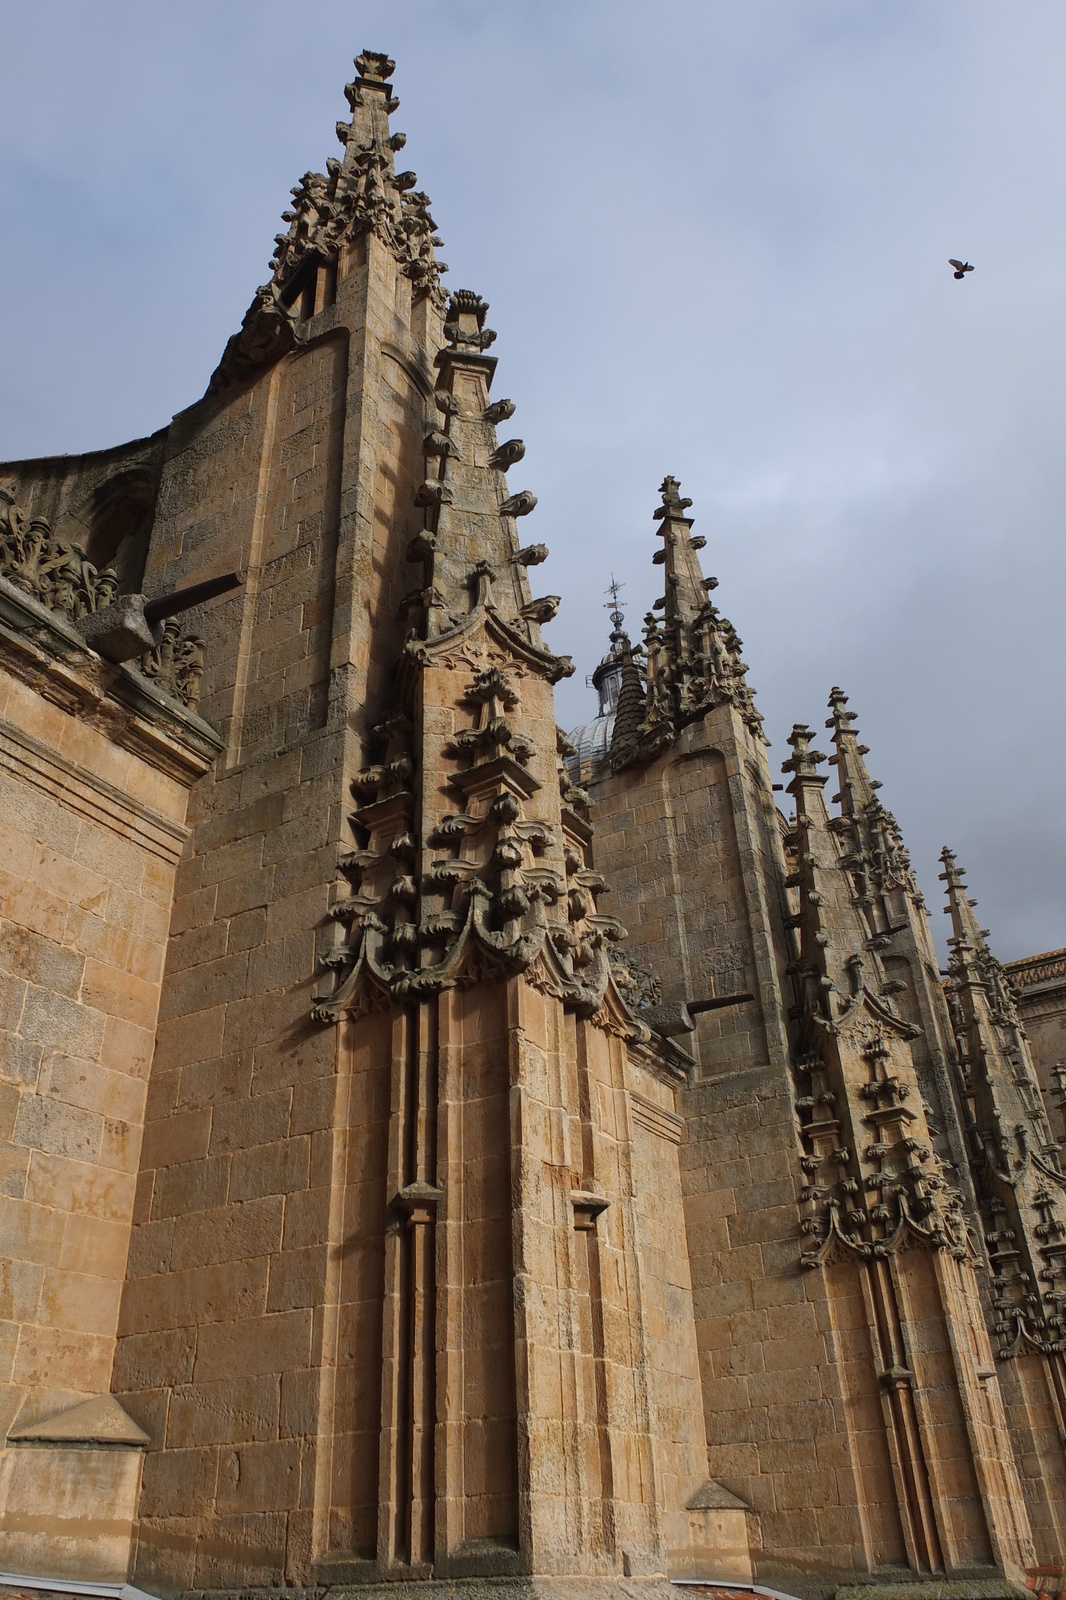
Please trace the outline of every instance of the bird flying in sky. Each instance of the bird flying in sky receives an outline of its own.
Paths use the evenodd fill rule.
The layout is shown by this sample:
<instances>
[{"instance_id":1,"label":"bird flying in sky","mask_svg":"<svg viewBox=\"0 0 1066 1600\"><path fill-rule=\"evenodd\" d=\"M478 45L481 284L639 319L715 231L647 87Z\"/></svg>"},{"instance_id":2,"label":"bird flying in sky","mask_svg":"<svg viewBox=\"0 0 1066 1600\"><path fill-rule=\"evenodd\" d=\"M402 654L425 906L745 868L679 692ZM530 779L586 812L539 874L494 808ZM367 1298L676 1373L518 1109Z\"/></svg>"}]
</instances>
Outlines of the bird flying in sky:
<instances>
[{"instance_id":1,"label":"bird flying in sky","mask_svg":"<svg viewBox=\"0 0 1066 1600\"><path fill-rule=\"evenodd\" d=\"M974 271L973 265L967 262L960 261L953 258L949 258L949 263L954 270L953 275L955 279L962 280L965 274Z\"/></svg>"}]
</instances>

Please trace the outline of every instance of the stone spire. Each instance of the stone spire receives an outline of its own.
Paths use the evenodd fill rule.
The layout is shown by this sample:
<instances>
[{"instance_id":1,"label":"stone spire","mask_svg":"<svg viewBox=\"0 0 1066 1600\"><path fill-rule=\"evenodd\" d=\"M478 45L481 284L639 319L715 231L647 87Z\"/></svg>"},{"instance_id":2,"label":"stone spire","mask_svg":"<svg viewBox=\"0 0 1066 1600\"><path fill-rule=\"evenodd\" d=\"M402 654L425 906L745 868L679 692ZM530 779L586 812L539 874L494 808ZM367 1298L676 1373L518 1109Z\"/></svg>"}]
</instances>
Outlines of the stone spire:
<instances>
[{"instance_id":1,"label":"stone spire","mask_svg":"<svg viewBox=\"0 0 1066 1600\"><path fill-rule=\"evenodd\" d=\"M823 797L822 754L812 749L810 728L797 724L789 739L794 755L784 763L796 805L792 886L798 895L799 954L792 966L797 988L796 1105L802 1153L801 1231L808 1242L799 1261L811 1272L850 1262L862 1282L853 1291L864 1308L873 1360L869 1388L871 1404L879 1391L888 1455L900 1464L897 1482L899 1512L912 1565L935 1572L951 1560L928 1486L961 1448L973 1452L977 1472L988 1471L985 1441L960 1435L930 1399L938 1382L923 1352L930 1339L939 1347L971 1349L983 1332L974 1258L961 1196L935 1148L911 1049L921 1030L898 1012L881 963L879 939L869 937L865 917L850 888L850 871ZM994 1535L1015 1567L1023 1566L1027 1548L1011 1508L1021 1489L1015 1477L988 1505ZM965 1405L983 1416L989 1402L972 1364L958 1379L968 1390ZM912 1272L929 1286L929 1298L919 1305L907 1280ZM997 1396L989 1417L994 1429L1004 1424ZM863 1438L856 1446L867 1457L872 1441Z\"/></svg>"},{"instance_id":2,"label":"stone spire","mask_svg":"<svg viewBox=\"0 0 1066 1600\"><path fill-rule=\"evenodd\" d=\"M1001 1358L1013 1356L1029 1346L1063 1361L1066 1294L1066 1183L1026 1039L1003 970L988 947L955 855L945 846L941 858L951 921L948 998L959 1050L965 1100L969 1112L973 1170L980 1198L993 1277L993 1305Z\"/></svg>"},{"instance_id":3,"label":"stone spire","mask_svg":"<svg viewBox=\"0 0 1066 1600\"><path fill-rule=\"evenodd\" d=\"M847 711L848 697L839 687L832 688L829 700L830 717L825 727L832 731L835 750L828 763L837 767L839 789L834 799L840 806L840 833L847 843L849 864L857 877L858 891L873 935L900 923L900 906L894 902L900 895L908 895L917 908L925 907L897 821L877 796L882 782L870 777L865 760L869 747L859 743L855 712Z\"/></svg>"},{"instance_id":4,"label":"stone spire","mask_svg":"<svg viewBox=\"0 0 1066 1600\"><path fill-rule=\"evenodd\" d=\"M849 883L848 856L842 855L822 792L827 779L817 771L827 757L811 748L811 731L796 724L789 739L794 752L783 768L792 775L787 791L796 799L795 870L789 884L798 891L799 910L793 919L801 944L794 966L799 1017L800 1073L811 1077L811 1094L801 1096L799 1107L812 1113L803 1130L812 1147L809 1171L833 1174L807 1186L811 1228L819 1243L803 1257L808 1266L820 1261L835 1238L860 1254L865 1243L892 1250L910 1232L932 1245L964 1251L967 1243L958 1213L960 1202L943 1177L925 1119L910 1046L921 1030L896 1012L876 941L871 939Z\"/></svg>"},{"instance_id":5,"label":"stone spire","mask_svg":"<svg viewBox=\"0 0 1066 1600\"><path fill-rule=\"evenodd\" d=\"M511 401L488 402L496 358L485 353L496 336L485 324L487 303L471 291L457 291L450 299L434 400L441 422L425 434L426 477L415 498L425 521L407 556L422 567L422 582L403 601L408 630L397 678L397 705L375 730L381 758L356 776L354 827L366 840L341 863L354 885L334 910L349 932L333 962L340 984L315 1008L323 1021L372 1003L374 989L388 995L428 994L457 981L470 966L499 973L537 968L551 990L589 1016L602 1004L609 976L607 945L624 934L620 924L596 908L603 881L585 865L590 829L578 813L585 799L562 771L550 687L574 667L543 648L539 626L555 615L559 597L531 598L526 570L547 557L543 545L520 548L514 524L537 504L530 491L509 492L504 472L525 455L521 439L497 442L495 427L515 411Z\"/></svg>"},{"instance_id":6,"label":"stone spire","mask_svg":"<svg viewBox=\"0 0 1066 1600\"><path fill-rule=\"evenodd\" d=\"M693 624L702 614L708 590L717 586L717 579L705 580L696 552L707 543L701 536L691 537L693 519L684 515L693 502L680 496L680 483L672 476L667 476L660 487L662 503L653 514L664 542L663 548L653 556L654 564L664 566L665 588L663 609L664 629Z\"/></svg>"},{"instance_id":7,"label":"stone spire","mask_svg":"<svg viewBox=\"0 0 1066 1600\"><path fill-rule=\"evenodd\" d=\"M642 716L634 736L628 730L637 720L637 683L629 691L624 741L617 721L611 756L614 771L654 759L674 742L682 728L722 703L731 703L754 736L761 738L761 719L746 681L747 668L741 657L741 641L729 621L721 616L708 597L718 579L703 577L697 552L706 545L703 536L691 536L693 520L685 514L692 500L680 496L678 479L668 475L661 486L662 503L654 513L664 544L652 559L665 569L664 595L654 603L661 620L652 611L645 619L646 689Z\"/></svg>"},{"instance_id":8,"label":"stone spire","mask_svg":"<svg viewBox=\"0 0 1066 1600\"><path fill-rule=\"evenodd\" d=\"M418 189L414 171L396 171L395 156L406 144L406 135L390 131L389 116L400 106L389 81L396 63L380 52L364 50L355 58L356 78L344 87L352 117L335 125L344 156L327 160L325 174L309 170L292 190L292 204L281 216L289 229L276 235L271 279L259 288L239 332L231 338L209 386L215 393L275 360L306 338L301 325L320 306L313 279L319 266L335 279L353 242L373 231L391 251L416 294L428 295L443 307L440 274L448 269L434 253L441 244L429 209L430 197Z\"/></svg>"},{"instance_id":9,"label":"stone spire","mask_svg":"<svg viewBox=\"0 0 1066 1600\"><path fill-rule=\"evenodd\" d=\"M866 762L869 747L859 742L855 713L847 709L848 697L838 686L830 692L827 727L832 733L835 749L828 762L837 767L838 791L832 798L841 811L827 824L838 840L841 865L851 883L853 903L862 920L868 950L876 954L884 979L883 994L896 996L895 1007L921 1030L910 1046L923 1101L939 1156L947 1162L971 1207L976 1203L969 1184L969 1159L957 1093L957 1054L924 899L921 894L897 820L879 799L880 781L870 777Z\"/></svg>"}]
</instances>

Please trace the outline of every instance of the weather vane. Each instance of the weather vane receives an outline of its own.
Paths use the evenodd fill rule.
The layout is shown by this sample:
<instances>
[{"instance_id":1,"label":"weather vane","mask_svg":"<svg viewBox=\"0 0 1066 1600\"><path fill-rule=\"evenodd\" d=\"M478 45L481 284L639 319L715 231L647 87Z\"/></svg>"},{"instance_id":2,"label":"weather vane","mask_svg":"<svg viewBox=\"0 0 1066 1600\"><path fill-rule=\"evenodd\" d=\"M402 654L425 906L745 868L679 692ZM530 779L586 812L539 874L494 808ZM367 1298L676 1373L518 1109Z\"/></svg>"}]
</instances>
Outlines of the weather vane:
<instances>
[{"instance_id":1,"label":"weather vane","mask_svg":"<svg viewBox=\"0 0 1066 1600\"><path fill-rule=\"evenodd\" d=\"M611 612L611 619L616 629L621 629L624 619L624 614L621 608L620 591L625 585L619 582L612 573L611 583L604 592L612 598L603 607Z\"/></svg>"}]
</instances>

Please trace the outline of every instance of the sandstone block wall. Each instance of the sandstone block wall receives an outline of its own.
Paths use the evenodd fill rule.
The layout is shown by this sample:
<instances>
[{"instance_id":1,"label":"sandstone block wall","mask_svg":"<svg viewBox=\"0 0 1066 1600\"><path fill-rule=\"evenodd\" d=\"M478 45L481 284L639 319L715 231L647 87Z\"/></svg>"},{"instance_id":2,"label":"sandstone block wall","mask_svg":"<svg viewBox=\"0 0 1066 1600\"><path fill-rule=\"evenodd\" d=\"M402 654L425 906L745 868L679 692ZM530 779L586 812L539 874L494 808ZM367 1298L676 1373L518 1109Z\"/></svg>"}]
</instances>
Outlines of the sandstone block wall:
<instances>
[{"instance_id":1,"label":"sandstone block wall","mask_svg":"<svg viewBox=\"0 0 1066 1600\"><path fill-rule=\"evenodd\" d=\"M0 1428L0 1536L10 1569L56 1576L121 1580L126 1574L145 1437L109 1395L175 870L184 839L188 785L207 768L219 745L213 731L130 669L113 667L89 652L69 625L5 580L0 580Z\"/></svg>"},{"instance_id":2,"label":"sandstone block wall","mask_svg":"<svg viewBox=\"0 0 1066 1600\"><path fill-rule=\"evenodd\" d=\"M390 708L416 488L423 473L424 404L433 380L423 347L426 317L390 254L373 239L355 241L341 262L334 303L322 304L301 330L307 341L260 376L203 401L172 424L146 581L152 592L233 568L245 575L243 591L213 607L200 626L208 642L201 709L227 739L220 768L196 790L190 810L191 838L178 873L114 1390L150 1435L138 1534L138 1582L195 1587L304 1575L330 1547L363 1552L377 1543L376 1423L350 1425L352 1394L380 1388L380 1329L351 1345L348 1311L339 1307L342 1246L356 1268L365 1261L357 1242L374 1212L349 1214L343 1201L350 1121L364 1115L347 1097L373 1080L339 1071L337 1030L311 1021L311 999L324 980L317 958L333 949L338 850L350 845L348 780L368 760L369 730ZM353 1297L374 1303L377 1266L368 1262ZM353 1178L364 1197L372 1190L370 1168Z\"/></svg>"},{"instance_id":3,"label":"sandstone block wall","mask_svg":"<svg viewBox=\"0 0 1066 1600\"><path fill-rule=\"evenodd\" d=\"M1062 1086L1063 1075L1056 1070L1066 1064L1066 950L1057 950L1005 964L1005 970L1029 1044L1048 1116L1056 1136L1061 1140L1066 1138L1065 1093Z\"/></svg>"},{"instance_id":4,"label":"sandstone block wall","mask_svg":"<svg viewBox=\"0 0 1066 1600\"><path fill-rule=\"evenodd\" d=\"M3 1302L3 1359L0 1422L4 1426L109 1387L175 871L184 833L187 788L13 676L0 676L0 998L0 1133Z\"/></svg>"}]
</instances>

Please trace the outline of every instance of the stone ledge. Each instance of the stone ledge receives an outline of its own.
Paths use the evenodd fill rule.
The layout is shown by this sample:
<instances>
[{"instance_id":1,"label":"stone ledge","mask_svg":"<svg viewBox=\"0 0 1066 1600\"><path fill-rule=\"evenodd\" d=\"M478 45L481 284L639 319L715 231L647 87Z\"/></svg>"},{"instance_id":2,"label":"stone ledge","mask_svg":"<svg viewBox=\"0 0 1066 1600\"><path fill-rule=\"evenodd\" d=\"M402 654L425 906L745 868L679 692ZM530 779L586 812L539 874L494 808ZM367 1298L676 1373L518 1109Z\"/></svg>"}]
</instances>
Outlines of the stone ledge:
<instances>
[{"instance_id":1,"label":"stone ledge","mask_svg":"<svg viewBox=\"0 0 1066 1600\"><path fill-rule=\"evenodd\" d=\"M1030 1592L1013 1584L1004 1576L995 1575L986 1577L959 1577L939 1579L891 1580L879 1583L843 1586L836 1589L833 1600L1017 1600Z\"/></svg>"},{"instance_id":2,"label":"stone ledge","mask_svg":"<svg viewBox=\"0 0 1066 1600\"><path fill-rule=\"evenodd\" d=\"M686 1510L701 1510L708 1509L750 1511L751 1507L716 1480L708 1479L686 1503Z\"/></svg>"},{"instance_id":3,"label":"stone ledge","mask_svg":"<svg viewBox=\"0 0 1066 1600\"><path fill-rule=\"evenodd\" d=\"M77 1445L100 1448L145 1448L150 1442L149 1435L137 1425L113 1395L107 1394L92 1397L72 1407L20 1428L14 1427L8 1435L8 1443L31 1445Z\"/></svg>"},{"instance_id":4,"label":"stone ledge","mask_svg":"<svg viewBox=\"0 0 1066 1600\"><path fill-rule=\"evenodd\" d=\"M245 1587L221 1590L185 1590L181 1600L347 1600L459 1600L678 1600L682 1593L665 1576L642 1578L599 1576L530 1576L502 1577L489 1576L445 1579L400 1579L367 1585L323 1584L314 1589ZM708 1579L707 1584L713 1587L715 1580Z\"/></svg>"},{"instance_id":5,"label":"stone ledge","mask_svg":"<svg viewBox=\"0 0 1066 1600\"><path fill-rule=\"evenodd\" d=\"M6 580L0 577L0 666L64 711L95 726L116 743L187 786L205 773L225 746L215 729L128 664L115 667L93 652L72 625Z\"/></svg>"}]
</instances>

